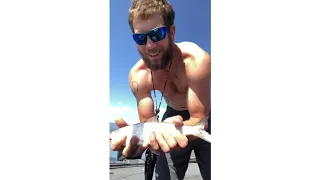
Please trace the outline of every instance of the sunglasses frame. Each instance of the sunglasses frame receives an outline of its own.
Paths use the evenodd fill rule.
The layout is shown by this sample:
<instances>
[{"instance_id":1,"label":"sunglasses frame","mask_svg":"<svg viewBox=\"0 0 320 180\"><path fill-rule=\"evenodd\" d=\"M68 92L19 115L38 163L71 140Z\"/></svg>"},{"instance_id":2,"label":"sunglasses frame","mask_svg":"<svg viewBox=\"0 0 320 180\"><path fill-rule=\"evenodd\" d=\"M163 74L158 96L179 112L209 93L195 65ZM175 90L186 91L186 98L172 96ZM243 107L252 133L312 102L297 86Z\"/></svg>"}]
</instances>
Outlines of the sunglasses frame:
<instances>
[{"instance_id":1,"label":"sunglasses frame","mask_svg":"<svg viewBox=\"0 0 320 180\"><path fill-rule=\"evenodd\" d=\"M147 36L149 36L149 37L153 42L157 42L163 40L167 35L167 31L168 27L166 26L159 26L161 27L157 27L150 30L149 32L145 33L134 33L132 36L136 44L141 45L146 45L147 41ZM161 39L153 40L151 35L150 33L156 29L160 29L158 30L164 31L164 34L162 38ZM144 35L146 37L144 41L140 43L138 43L138 39L137 41L136 36L138 36L139 35ZM165 30L162 30L163 29Z\"/></svg>"}]
</instances>

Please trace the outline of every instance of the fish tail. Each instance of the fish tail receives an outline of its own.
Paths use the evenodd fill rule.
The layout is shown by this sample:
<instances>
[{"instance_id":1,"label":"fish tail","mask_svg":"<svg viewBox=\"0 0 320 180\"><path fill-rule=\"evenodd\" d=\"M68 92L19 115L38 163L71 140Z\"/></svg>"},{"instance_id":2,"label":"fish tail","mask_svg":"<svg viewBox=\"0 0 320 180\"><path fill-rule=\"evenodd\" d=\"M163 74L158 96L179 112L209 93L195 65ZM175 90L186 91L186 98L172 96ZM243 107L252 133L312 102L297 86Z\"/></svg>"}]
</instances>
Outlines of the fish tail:
<instances>
[{"instance_id":1,"label":"fish tail","mask_svg":"<svg viewBox=\"0 0 320 180\"><path fill-rule=\"evenodd\" d=\"M196 125L196 127L197 125L199 129L198 134L197 132L195 136L208 142L211 143L212 136L204 129L207 124L207 128L208 126L208 122L209 116L208 116L204 118L199 121Z\"/></svg>"},{"instance_id":2,"label":"fish tail","mask_svg":"<svg viewBox=\"0 0 320 180\"><path fill-rule=\"evenodd\" d=\"M190 128L194 129L192 130L192 134L189 135L193 135L210 143L211 143L212 135L205 131L205 126L206 126L208 122L208 118L210 117L206 117L206 118L201 119L198 123L191 127Z\"/></svg>"},{"instance_id":3,"label":"fish tail","mask_svg":"<svg viewBox=\"0 0 320 180\"><path fill-rule=\"evenodd\" d=\"M210 134L204 130L199 130L197 134L196 132L194 135L195 136L210 143L211 143L212 136L210 135L212 134Z\"/></svg>"}]
</instances>

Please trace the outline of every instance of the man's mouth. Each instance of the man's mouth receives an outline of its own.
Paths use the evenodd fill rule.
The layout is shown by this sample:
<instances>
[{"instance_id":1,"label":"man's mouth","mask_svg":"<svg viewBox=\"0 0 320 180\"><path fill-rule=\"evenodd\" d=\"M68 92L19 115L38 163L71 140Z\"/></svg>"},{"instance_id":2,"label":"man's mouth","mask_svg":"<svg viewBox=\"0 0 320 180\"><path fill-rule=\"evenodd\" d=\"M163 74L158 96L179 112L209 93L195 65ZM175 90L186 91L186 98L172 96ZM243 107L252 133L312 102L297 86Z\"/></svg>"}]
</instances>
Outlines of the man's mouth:
<instances>
[{"instance_id":1,"label":"man's mouth","mask_svg":"<svg viewBox=\"0 0 320 180\"><path fill-rule=\"evenodd\" d=\"M159 55L160 51L158 51L156 52L147 54L152 57L157 57L155 56Z\"/></svg>"}]
</instances>

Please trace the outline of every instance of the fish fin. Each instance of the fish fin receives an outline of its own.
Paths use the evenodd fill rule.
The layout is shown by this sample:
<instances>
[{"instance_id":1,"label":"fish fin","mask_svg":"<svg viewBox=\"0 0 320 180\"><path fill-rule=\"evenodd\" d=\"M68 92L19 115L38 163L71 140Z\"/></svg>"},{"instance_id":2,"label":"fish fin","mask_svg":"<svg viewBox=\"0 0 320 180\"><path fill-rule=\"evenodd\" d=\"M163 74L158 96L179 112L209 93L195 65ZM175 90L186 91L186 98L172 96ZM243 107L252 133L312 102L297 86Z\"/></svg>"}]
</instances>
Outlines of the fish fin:
<instances>
[{"instance_id":1,"label":"fish fin","mask_svg":"<svg viewBox=\"0 0 320 180\"><path fill-rule=\"evenodd\" d=\"M209 124L208 123L209 116L206 117L202 119L196 124L194 125L196 126L200 127L199 128L204 130L205 126Z\"/></svg>"},{"instance_id":2,"label":"fish fin","mask_svg":"<svg viewBox=\"0 0 320 180\"><path fill-rule=\"evenodd\" d=\"M205 126L208 125L208 121L209 117L209 116L202 119L196 124L195 124L193 128L197 129L195 130L193 135L210 143L211 143L212 135L205 131Z\"/></svg>"},{"instance_id":3,"label":"fish fin","mask_svg":"<svg viewBox=\"0 0 320 180\"><path fill-rule=\"evenodd\" d=\"M145 121L146 122L157 122L157 118L158 117L154 116L150 118Z\"/></svg>"}]
</instances>

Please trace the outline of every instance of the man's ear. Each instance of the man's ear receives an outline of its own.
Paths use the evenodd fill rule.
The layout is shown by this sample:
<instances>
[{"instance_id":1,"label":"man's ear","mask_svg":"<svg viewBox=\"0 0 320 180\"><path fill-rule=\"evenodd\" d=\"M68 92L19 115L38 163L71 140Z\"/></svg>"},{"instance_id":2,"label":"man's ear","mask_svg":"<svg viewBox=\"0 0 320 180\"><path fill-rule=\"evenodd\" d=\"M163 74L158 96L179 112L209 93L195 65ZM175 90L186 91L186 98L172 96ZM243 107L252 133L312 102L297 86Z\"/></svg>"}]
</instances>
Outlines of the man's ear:
<instances>
[{"instance_id":1,"label":"man's ear","mask_svg":"<svg viewBox=\"0 0 320 180\"><path fill-rule=\"evenodd\" d=\"M175 25L172 25L170 28L170 35L173 42L175 41L175 33L176 29Z\"/></svg>"}]
</instances>

